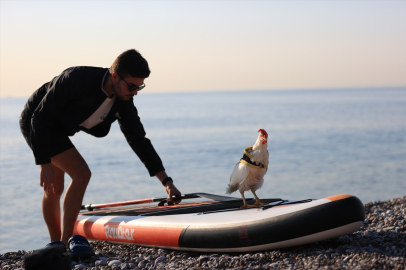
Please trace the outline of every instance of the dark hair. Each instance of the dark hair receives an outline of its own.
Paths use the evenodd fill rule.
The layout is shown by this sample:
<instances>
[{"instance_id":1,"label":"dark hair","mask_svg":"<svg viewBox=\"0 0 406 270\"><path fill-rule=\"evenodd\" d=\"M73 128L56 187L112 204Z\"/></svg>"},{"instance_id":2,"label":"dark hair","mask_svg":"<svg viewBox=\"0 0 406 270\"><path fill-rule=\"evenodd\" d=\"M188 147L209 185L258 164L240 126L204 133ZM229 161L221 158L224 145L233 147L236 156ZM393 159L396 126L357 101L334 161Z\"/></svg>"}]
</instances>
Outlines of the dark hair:
<instances>
[{"instance_id":1,"label":"dark hair","mask_svg":"<svg viewBox=\"0 0 406 270\"><path fill-rule=\"evenodd\" d=\"M111 74L115 72L121 75L121 76L125 76L130 75L131 77L144 78L149 77L150 73L148 63L142 56L139 52L133 49L131 49L124 52L117 57L113 63L110 69Z\"/></svg>"}]
</instances>

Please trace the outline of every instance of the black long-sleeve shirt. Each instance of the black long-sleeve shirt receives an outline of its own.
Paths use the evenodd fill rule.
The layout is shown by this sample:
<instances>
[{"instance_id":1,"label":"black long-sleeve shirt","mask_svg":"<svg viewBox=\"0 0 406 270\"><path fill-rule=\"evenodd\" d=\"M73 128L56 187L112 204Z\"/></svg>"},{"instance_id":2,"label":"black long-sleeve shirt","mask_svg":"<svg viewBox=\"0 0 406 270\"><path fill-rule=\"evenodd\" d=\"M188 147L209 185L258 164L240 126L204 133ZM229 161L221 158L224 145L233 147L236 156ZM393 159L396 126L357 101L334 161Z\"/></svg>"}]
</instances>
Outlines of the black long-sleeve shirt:
<instances>
[{"instance_id":1,"label":"black long-sleeve shirt","mask_svg":"<svg viewBox=\"0 0 406 270\"><path fill-rule=\"evenodd\" d=\"M146 133L141 122L136 108L133 103L133 98L126 101L116 99L109 113L103 122L90 129L86 129L79 126L95 112L106 99L106 94L101 90L102 86L103 77L108 69L96 67L85 67L72 67L67 69L34 92L31 96L26 104L20 117L26 121L31 121L31 142L35 159L36 165L50 163L50 148L51 139L56 129L65 131L67 136L72 136L77 132L82 130L96 137L103 137L108 134L112 123L116 120L118 120L121 130L130 146L147 168L151 176L164 169L162 162L151 143L149 139L145 137Z\"/></svg>"}]
</instances>

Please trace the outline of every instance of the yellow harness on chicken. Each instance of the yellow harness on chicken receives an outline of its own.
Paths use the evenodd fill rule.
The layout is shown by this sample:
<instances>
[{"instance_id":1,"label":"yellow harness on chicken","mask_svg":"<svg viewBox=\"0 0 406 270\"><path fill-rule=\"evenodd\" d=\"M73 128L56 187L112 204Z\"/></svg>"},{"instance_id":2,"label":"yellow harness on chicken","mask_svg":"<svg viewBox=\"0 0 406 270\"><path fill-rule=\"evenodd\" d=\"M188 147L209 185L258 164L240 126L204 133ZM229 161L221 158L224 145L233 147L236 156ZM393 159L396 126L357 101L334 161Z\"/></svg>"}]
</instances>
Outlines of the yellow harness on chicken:
<instances>
[{"instance_id":1,"label":"yellow harness on chicken","mask_svg":"<svg viewBox=\"0 0 406 270\"><path fill-rule=\"evenodd\" d=\"M253 146L244 149L244 153L243 158L240 159L239 163L242 163L250 167L255 168L259 168L257 169L263 168L267 169L267 166L262 163L255 163L250 160L253 158L253 155L251 154ZM269 153L268 154L269 156Z\"/></svg>"}]
</instances>

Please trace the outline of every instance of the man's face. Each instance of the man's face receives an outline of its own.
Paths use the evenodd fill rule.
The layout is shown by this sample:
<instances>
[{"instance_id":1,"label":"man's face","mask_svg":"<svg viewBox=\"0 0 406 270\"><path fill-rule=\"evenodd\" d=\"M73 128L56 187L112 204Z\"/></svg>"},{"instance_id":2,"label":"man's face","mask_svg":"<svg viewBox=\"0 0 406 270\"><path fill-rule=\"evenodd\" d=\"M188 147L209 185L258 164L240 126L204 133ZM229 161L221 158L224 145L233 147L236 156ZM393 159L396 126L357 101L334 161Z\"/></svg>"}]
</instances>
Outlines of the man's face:
<instances>
[{"instance_id":1,"label":"man's face","mask_svg":"<svg viewBox=\"0 0 406 270\"><path fill-rule=\"evenodd\" d=\"M130 86L139 86L143 84L144 82L144 78L140 78L128 76L122 76L122 79L117 73L113 73L112 75L113 85L113 89L117 97L121 100L127 100L134 96L135 95L137 95L138 90L136 90L132 92L129 91Z\"/></svg>"}]
</instances>

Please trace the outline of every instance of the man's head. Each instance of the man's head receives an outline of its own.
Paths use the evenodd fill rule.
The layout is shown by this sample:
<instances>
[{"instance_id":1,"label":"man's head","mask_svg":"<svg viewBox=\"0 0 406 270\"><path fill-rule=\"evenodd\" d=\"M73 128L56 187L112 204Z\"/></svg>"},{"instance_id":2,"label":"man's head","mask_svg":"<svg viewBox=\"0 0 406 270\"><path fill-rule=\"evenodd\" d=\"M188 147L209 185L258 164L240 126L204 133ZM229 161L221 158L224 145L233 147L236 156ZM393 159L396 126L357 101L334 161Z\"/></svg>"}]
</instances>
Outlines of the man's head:
<instances>
[{"instance_id":1,"label":"man's head","mask_svg":"<svg viewBox=\"0 0 406 270\"><path fill-rule=\"evenodd\" d=\"M133 49L126 51L119 55L111 66L110 71L111 88L113 93L121 100L129 100L132 96L137 95L137 92L143 88L144 80L146 78L150 75L150 72L147 61L142 57L140 53Z\"/></svg>"},{"instance_id":2,"label":"man's head","mask_svg":"<svg viewBox=\"0 0 406 270\"><path fill-rule=\"evenodd\" d=\"M129 76L134 77L141 78L145 78L149 77L150 73L148 63L142 56L139 52L133 49L131 49L124 52L117 57L113 63L110 69L110 74L117 73L125 77Z\"/></svg>"}]
</instances>

